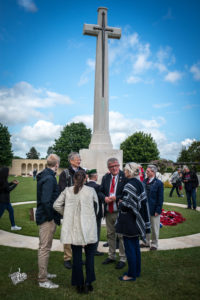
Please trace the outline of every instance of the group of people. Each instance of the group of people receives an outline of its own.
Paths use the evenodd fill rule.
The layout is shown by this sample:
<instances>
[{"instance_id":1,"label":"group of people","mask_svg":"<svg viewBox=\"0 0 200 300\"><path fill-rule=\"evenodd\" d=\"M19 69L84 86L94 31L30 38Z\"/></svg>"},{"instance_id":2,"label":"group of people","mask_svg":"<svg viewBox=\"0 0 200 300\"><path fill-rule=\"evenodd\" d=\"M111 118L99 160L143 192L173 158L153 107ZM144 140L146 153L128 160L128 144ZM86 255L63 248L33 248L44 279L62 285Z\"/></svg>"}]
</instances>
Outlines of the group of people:
<instances>
[{"instance_id":1,"label":"group of people","mask_svg":"<svg viewBox=\"0 0 200 300\"><path fill-rule=\"evenodd\" d=\"M56 226L60 224L62 219L62 226L60 239L64 249L64 267L72 269L71 284L76 287L78 293L87 293L93 291L92 283L95 279L94 256L104 255L98 249L102 218L105 217L107 233L108 251L108 256L102 263L103 265L114 264L116 269L123 269L128 262L128 270L118 279L122 281L135 281L141 272L141 259L140 248L148 248L152 251L157 251L160 226L160 215L162 211L164 192L163 183L156 176L157 169L155 165L147 165L145 178L143 169L136 162L127 163L122 172L117 158L109 158L107 162L108 172L103 176L101 184L97 184L98 176L96 169L86 171L80 166L81 160L79 153L71 152L68 158L70 166L60 174L58 184L56 178L56 173L59 167L60 159L56 154L50 154L47 159L47 168L37 175L37 199L36 222L39 228L39 239L38 262L39 271L38 276L39 286L45 288L58 288L59 286L51 281L57 275L48 273L48 261ZM17 186L18 181L8 182L9 168L0 168L0 218L6 208L8 210L11 223L11 230L19 230L22 228L15 225L13 209L10 203L10 191ZM170 193L171 197L175 187L179 196L176 182L184 182L187 196L188 208L196 209L196 188L198 184L198 179L195 173L191 171L184 165L182 174L180 168L172 177L173 188ZM117 239L119 243L119 259L117 262L116 249ZM85 263L82 259L83 249L85 253ZM86 276L84 279L83 264L86 269Z\"/></svg>"},{"instance_id":2,"label":"group of people","mask_svg":"<svg viewBox=\"0 0 200 300\"><path fill-rule=\"evenodd\" d=\"M97 182L98 176L96 169L86 171L80 167L81 159L79 153L73 152L68 157L70 166L60 174L58 185L55 177L60 161L58 155L52 154L47 158L47 168L37 175L37 199L36 222L39 226L39 243L38 260L39 272L38 279L40 287L49 288L58 288L57 284L53 283L50 279L55 278L56 274L48 274L48 260L56 225L60 223L60 217L63 216L60 241L64 246L64 264L66 268L72 269L71 284L76 287L78 293L87 293L93 291L92 284L95 280L94 255L103 255L98 250L102 217L105 217L108 243L108 256L102 263L103 265L114 264L116 269L123 269L128 261L128 271L118 278L122 281L135 281L140 276L141 266L140 247L147 247L151 250L157 250L160 224L160 217L163 201L163 183L156 178L156 168L153 164L147 167L147 177L142 183L141 178L141 167L135 163L129 163L125 165L124 171L120 170L118 158L110 158L107 162L108 172L103 176L100 186ZM117 262L116 251L116 237L119 241L119 259ZM85 262L81 259L83 248L85 253ZM83 267L84 263L86 270L86 275L84 279Z\"/></svg>"},{"instance_id":3,"label":"group of people","mask_svg":"<svg viewBox=\"0 0 200 300\"><path fill-rule=\"evenodd\" d=\"M183 168L184 169L178 168L176 172L173 173L171 178L172 188L170 192L169 197L172 197L173 193L173 192L176 188L177 197L183 197L183 194L181 193L182 189L182 183L184 183L186 193L187 201L187 208L189 209L194 208L192 209L196 210L196 191L199 184L198 178L195 172L191 170L190 170L188 166L184 165Z\"/></svg>"}]
</instances>

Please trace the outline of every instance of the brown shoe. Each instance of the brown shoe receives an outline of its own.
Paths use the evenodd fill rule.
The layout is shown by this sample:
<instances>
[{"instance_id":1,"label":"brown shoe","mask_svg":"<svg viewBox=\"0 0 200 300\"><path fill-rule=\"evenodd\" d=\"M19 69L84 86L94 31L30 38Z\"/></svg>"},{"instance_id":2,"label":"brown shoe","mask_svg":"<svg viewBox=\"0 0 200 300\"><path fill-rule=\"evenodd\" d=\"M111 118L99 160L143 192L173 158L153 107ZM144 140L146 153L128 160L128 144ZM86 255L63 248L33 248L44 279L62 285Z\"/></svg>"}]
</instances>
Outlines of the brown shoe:
<instances>
[{"instance_id":1,"label":"brown shoe","mask_svg":"<svg viewBox=\"0 0 200 300\"><path fill-rule=\"evenodd\" d=\"M157 248L152 246L151 245L150 250L153 251L157 250Z\"/></svg>"}]
</instances>

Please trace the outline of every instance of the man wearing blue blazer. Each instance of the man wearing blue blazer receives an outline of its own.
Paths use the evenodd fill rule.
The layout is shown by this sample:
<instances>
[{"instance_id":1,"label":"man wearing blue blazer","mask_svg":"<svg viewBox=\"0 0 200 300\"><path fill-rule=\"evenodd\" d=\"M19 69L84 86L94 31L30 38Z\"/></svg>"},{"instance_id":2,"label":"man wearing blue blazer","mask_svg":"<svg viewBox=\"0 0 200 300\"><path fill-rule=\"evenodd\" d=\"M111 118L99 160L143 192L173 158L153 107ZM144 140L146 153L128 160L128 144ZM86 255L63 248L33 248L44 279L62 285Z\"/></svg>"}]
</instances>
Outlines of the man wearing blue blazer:
<instances>
[{"instance_id":1,"label":"man wearing blue blazer","mask_svg":"<svg viewBox=\"0 0 200 300\"><path fill-rule=\"evenodd\" d=\"M160 215L162 211L163 199L164 190L162 181L156 178L156 174L157 170L156 166L152 165L148 165L146 172L147 176L148 177L144 180L144 184L145 184L148 201L150 211L151 229L151 234L146 234L147 244L141 244L141 247L150 247L150 250L157 250L158 246L159 233L160 229ZM152 238L151 245L150 243L150 235Z\"/></svg>"},{"instance_id":2,"label":"man wearing blue blazer","mask_svg":"<svg viewBox=\"0 0 200 300\"><path fill-rule=\"evenodd\" d=\"M120 169L119 162L117 158L110 158L107 162L109 172L103 176L102 181L100 188L99 196L104 204L104 213L106 221L107 234L107 238L109 246L108 258L102 263L105 265L112 263L116 261L116 234L114 226L117 218L118 212L118 203L122 196L123 188L126 183L126 179L124 173ZM119 242L119 260L116 265L116 269L122 269L125 265L126 259L122 235L118 234Z\"/></svg>"}]
</instances>

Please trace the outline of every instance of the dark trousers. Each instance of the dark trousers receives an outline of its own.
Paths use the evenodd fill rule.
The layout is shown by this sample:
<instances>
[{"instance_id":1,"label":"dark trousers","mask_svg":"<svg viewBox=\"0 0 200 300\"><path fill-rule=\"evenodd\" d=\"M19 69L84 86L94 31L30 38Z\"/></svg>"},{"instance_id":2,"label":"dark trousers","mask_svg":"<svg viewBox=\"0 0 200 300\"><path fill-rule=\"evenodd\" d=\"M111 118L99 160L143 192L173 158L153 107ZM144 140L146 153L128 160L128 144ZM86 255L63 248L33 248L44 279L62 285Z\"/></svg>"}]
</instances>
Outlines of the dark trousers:
<instances>
[{"instance_id":1,"label":"dark trousers","mask_svg":"<svg viewBox=\"0 0 200 300\"><path fill-rule=\"evenodd\" d=\"M130 277L135 278L140 276L141 268L141 255L140 250L139 239L138 237L134 237L130 238L124 236L123 238L124 240L125 253L126 253L128 264L128 274L126 274Z\"/></svg>"},{"instance_id":2,"label":"dark trousers","mask_svg":"<svg viewBox=\"0 0 200 300\"><path fill-rule=\"evenodd\" d=\"M97 220L97 234L98 240L96 244L96 252L98 250L99 240L100 240L101 226L101 222L102 218L98 218L98 216L96 220Z\"/></svg>"},{"instance_id":3,"label":"dark trousers","mask_svg":"<svg viewBox=\"0 0 200 300\"><path fill-rule=\"evenodd\" d=\"M192 199L193 209L196 209L196 188L191 189L193 190L188 191L186 190L187 201L188 207L189 208L191 208L191 197Z\"/></svg>"},{"instance_id":4,"label":"dark trousers","mask_svg":"<svg viewBox=\"0 0 200 300\"><path fill-rule=\"evenodd\" d=\"M14 213L14 211L12 205L9 203L0 203L0 219L3 214L6 208L7 212L8 211L11 224L11 226L15 226Z\"/></svg>"},{"instance_id":5,"label":"dark trousers","mask_svg":"<svg viewBox=\"0 0 200 300\"><path fill-rule=\"evenodd\" d=\"M177 184L173 183L172 186L173 184L172 190L171 188L170 195L168 196L172 197L172 195L175 188L176 190L176 192L179 197L180 197L179 188Z\"/></svg>"},{"instance_id":6,"label":"dark trousers","mask_svg":"<svg viewBox=\"0 0 200 300\"><path fill-rule=\"evenodd\" d=\"M96 279L95 275L94 266L94 256L96 249L96 243L92 244L89 244L84 247L86 259L85 268L86 266L86 278L84 282L84 280L82 259L82 246L71 245L72 251L73 261L71 282L73 286L80 286L85 284L91 284Z\"/></svg>"}]
</instances>

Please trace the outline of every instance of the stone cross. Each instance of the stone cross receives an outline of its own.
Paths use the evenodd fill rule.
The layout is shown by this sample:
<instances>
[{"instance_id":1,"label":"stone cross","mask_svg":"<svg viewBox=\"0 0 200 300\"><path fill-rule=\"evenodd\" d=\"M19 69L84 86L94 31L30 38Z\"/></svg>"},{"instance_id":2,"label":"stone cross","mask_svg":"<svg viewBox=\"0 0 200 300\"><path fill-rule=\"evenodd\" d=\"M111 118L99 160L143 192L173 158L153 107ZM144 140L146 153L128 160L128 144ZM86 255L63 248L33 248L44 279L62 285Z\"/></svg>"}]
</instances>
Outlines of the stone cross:
<instances>
[{"instance_id":1,"label":"stone cross","mask_svg":"<svg viewBox=\"0 0 200 300\"><path fill-rule=\"evenodd\" d=\"M108 87L109 87L108 80L108 38L120 39L121 35L121 29L107 26L107 8L99 7L98 10L98 25L88 24L84 24L83 33L85 35L89 35L97 37L96 54L95 82L94 103L94 109L93 132L92 139L89 148L98 150L105 149L111 149L113 148L110 137L109 130L109 100L108 96L109 92Z\"/></svg>"}]
</instances>

